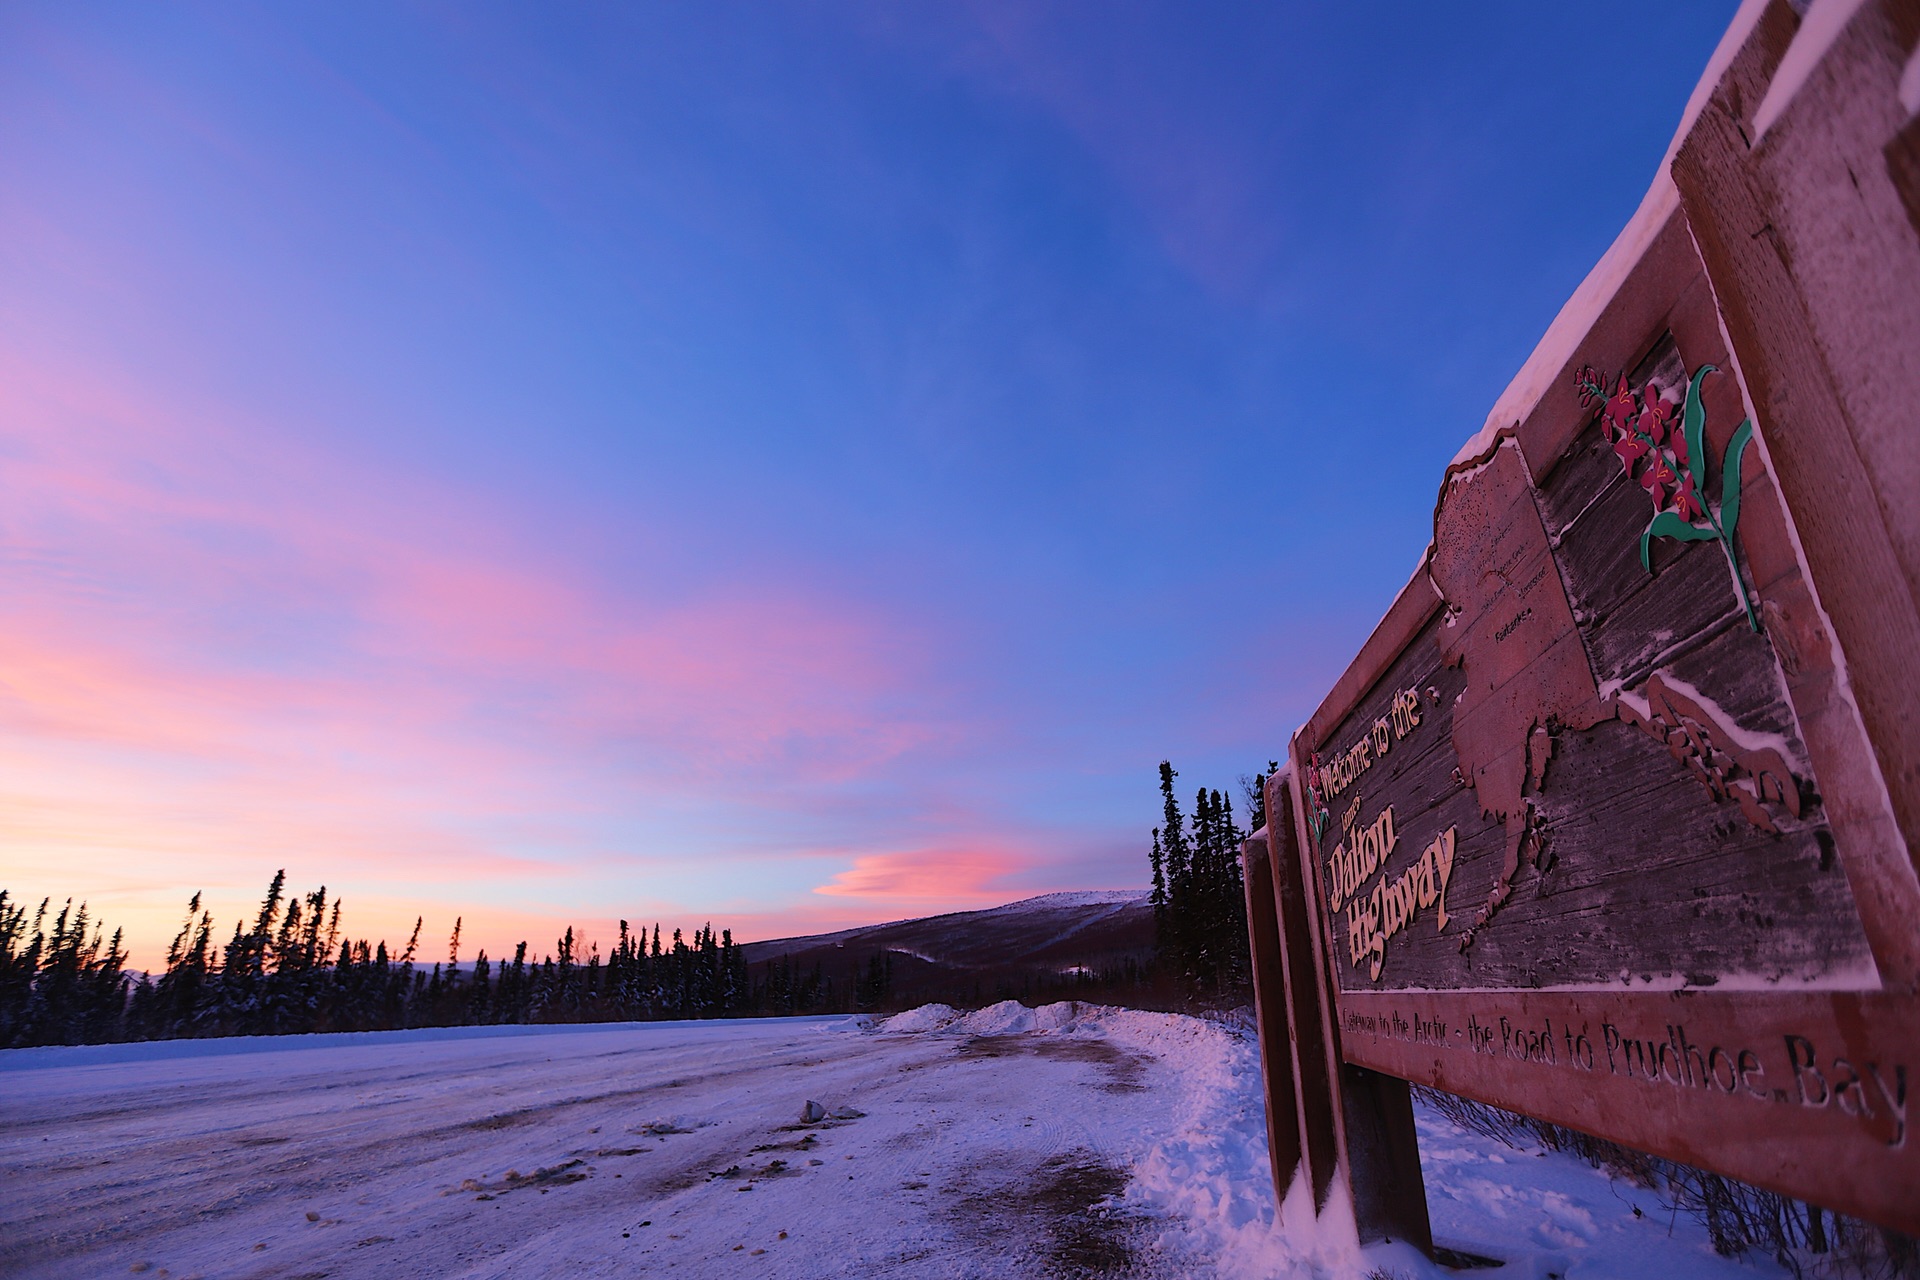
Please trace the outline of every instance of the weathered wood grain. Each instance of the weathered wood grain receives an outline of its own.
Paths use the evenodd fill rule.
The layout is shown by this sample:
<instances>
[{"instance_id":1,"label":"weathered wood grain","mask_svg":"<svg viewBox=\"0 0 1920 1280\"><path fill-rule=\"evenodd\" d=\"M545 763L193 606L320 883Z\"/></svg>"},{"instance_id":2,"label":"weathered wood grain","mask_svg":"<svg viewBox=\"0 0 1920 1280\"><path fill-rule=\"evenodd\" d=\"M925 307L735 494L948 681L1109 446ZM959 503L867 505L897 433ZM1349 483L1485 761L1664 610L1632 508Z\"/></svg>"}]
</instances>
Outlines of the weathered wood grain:
<instances>
[{"instance_id":1,"label":"weathered wood grain","mask_svg":"<svg viewBox=\"0 0 1920 1280\"><path fill-rule=\"evenodd\" d=\"M1290 1022L1281 949L1284 944L1278 919L1267 828L1263 828L1242 845L1243 884L1249 929L1251 972L1257 1031L1261 1054L1271 1174L1276 1188L1289 1187L1303 1157L1302 1133L1295 1114L1299 1100L1289 1034Z\"/></svg>"},{"instance_id":2,"label":"weathered wood grain","mask_svg":"<svg viewBox=\"0 0 1920 1280\"><path fill-rule=\"evenodd\" d=\"M1659 994L1510 992L1349 994L1342 998L1341 1042L1347 1060L1410 1080L1520 1111L1698 1167L1723 1170L1773 1190L1911 1233L1920 1232L1920 1139L1913 1135L1912 1088L1920 1076L1920 1013L1911 999L1885 995L1706 991Z\"/></svg>"},{"instance_id":3,"label":"weathered wood grain","mask_svg":"<svg viewBox=\"0 0 1920 1280\"><path fill-rule=\"evenodd\" d=\"M1351 921L1330 908L1323 917L1341 990L1711 985L1726 981L1851 989L1874 985L1873 962L1771 643L1748 626L1717 543L1663 544L1652 575L1638 562L1638 537L1652 511L1644 492L1624 477L1591 423L1540 485L1539 503L1489 507L1477 517L1495 528L1470 549L1487 559L1485 595L1462 610L1433 617L1318 748L1325 759L1346 750L1390 714L1396 694L1416 689L1423 722L1329 803L1330 820L1315 852L1324 878L1336 850L1351 841L1346 818L1368 823L1391 803L1399 842L1361 891L1406 872L1434 836L1451 827L1457 834L1444 931L1435 912L1392 937L1379 977L1351 953ZM1526 797L1540 852L1511 879L1512 894L1463 952L1460 924L1494 893L1509 859L1513 830L1462 782L1455 721L1468 680L1482 681L1476 716L1512 720L1564 644L1583 648L1595 677L1614 688L1637 689L1656 669L1702 692L1742 731L1776 736L1802 784L1803 815L1781 817L1777 835L1753 827L1731 800L1716 799L1665 746L1630 725L1610 720L1584 730L1551 727L1552 757L1540 785ZM1578 635L1534 641L1517 661L1499 652L1464 672L1447 664L1441 637L1508 623L1537 568L1517 527L1538 518L1558 538L1554 556ZM1493 746L1476 767L1520 777L1530 767L1527 736L1504 724L1479 735ZM1685 374L1669 335L1646 350L1634 377L1683 383Z\"/></svg>"},{"instance_id":4,"label":"weathered wood grain","mask_svg":"<svg viewBox=\"0 0 1920 1280\"><path fill-rule=\"evenodd\" d=\"M1754 103L1721 85L1710 98L1673 160L1673 176L1750 395L1766 457L1784 498L1819 599L1804 589L1790 593L1782 609L1796 609L1811 654L1823 647L1822 607L1848 670L1795 687L1801 718L1844 840L1844 858L1884 980L1912 992L1920 985L1920 882L1914 860L1920 853L1920 623L1920 505L1914 502L1920 442L1911 429L1920 376L1910 351L1920 312L1920 247L1884 164L1884 144L1903 124L1894 87L1908 48L1898 45L1898 4L1863 4L1804 88L1756 147L1748 117ZM1856 713L1864 735L1846 725Z\"/></svg>"},{"instance_id":5,"label":"weathered wood grain","mask_svg":"<svg viewBox=\"0 0 1920 1280\"><path fill-rule=\"evenodd\" d=\"M1458 946L1458 924L1447 934L1421 919L1393 939L1378 983L1347 958L1345 919L1329 912L1328 928L1341 990L1513 987L1715 984L1725 978L1855 988L1871 981L1871 966L1846 877L1834 860L1831 835L1821 821L1787 821L1779 837L1753 829L1732 802L1716 803L1664 748L1617 720L1585 732L1562 734L1537 803L1545 839L1544 870L1523 870L1514 895L1464 954ZM1378 876L1393 877L1415 861L1428 840L1451 825L1459 830L1449 909L1461 915L1489 892L1504 852L1504 824L1481 817L1477 799L1457 781L1446 734L1449 703L1419 729L1423 749L1394 752L1365 795L1363 818L1392 802L1398 815L1399 845ZM1321 871L1344 833L1331 829L1320 843ZM1451 674L1430 663L1407 663L1400 675Z\"/></svg>"}]
</instances>

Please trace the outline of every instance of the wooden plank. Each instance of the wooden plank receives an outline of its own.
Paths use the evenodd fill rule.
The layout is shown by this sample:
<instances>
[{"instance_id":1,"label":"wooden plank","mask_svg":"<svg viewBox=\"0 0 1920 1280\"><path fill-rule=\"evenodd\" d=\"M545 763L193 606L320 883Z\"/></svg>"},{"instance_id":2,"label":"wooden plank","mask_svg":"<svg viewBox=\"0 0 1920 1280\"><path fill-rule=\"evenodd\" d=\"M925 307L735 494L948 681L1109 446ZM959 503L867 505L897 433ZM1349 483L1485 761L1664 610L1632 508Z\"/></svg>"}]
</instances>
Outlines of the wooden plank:
<instances>
[{"instance_id":1,"label":"wooden plank","mask_svg":"<svg viewBox=\"0 0 1920 1280\"><path fill-rule=\"evenodd\" d=\"M1883 149L1889 176L1916 231L1920 235L1920 117L1916 117L1901 129Z\"/></svg>"},{"instance_id":2,"label":"wooden plank","mask_svg":"<svg viewBox=\"0 0 1920 1280\"><path fill-rule=\"evenodd\" d=\"M1300 807L1296 765L1267 779L1267 813L1292 816L1293 839L1285 838L1285 820L1269 825L1274 871L1292 1018L1294 1071L1301 1082L1299 1121L1313 1184L1315 1213L1324 1210L1334 1179L1345 1176L1358 1234L1362 1240L1392 1239L1407 1241L1431 1255L1432 1243L1410 1097L1405 1081L1345 1065L1333 1016L1335 1007L1314 872L1303 856L1304 810Z\"/></svg>"},{"instance_id":3,"label":"wooden plank","mask_svg":"<svg viewBox=\"0 0 1920 1280\"><path fill-rule=\"evenodd\" d=\"M1540 398L1517 428L1515 437L1534 476L1543 475L1566 450L1590 415L1580 406L1573 376L1582 365L1624 360L1628 366L1639 362L1649 342L1668 328L1678 292L1675 285L1697 270L1685 220L1676 212L1652 239L1639 264L1632 270Z\"/></svg>"},{"instance_id":4,"label":"wooden plank","mask_svg":"<svg viewBox=\"0 0 1920 1280\"><path fill-rule=\"evenodd\" d=\"M1343 719L1374 684L1374 674L1384 667L1440 608L1441 599L1422 565L1396 598L1359 653L1300 732L1315 743L1324 739L1331 726Z\"/></svg>"},{"instance_id":5,"label":"wooden plank","mask_svg":"<svg viewBox=\"0 0 1920 1280\"><path fill-rule=\"evenodd\" d=\"M1356 1228L1360 1239L1409 1242L1431 1258L1433 1243L1409 1084L1402 1078L1347 1064L1341 1068L1341 1099L1345 1116Z\"/></svg>"},{"instance_id":6,"label":"wooden plank","mask_svg":"<svg viewBox=\"0 0 1920 1280\"><path fill-rule=\"evenodd\" d=\"M1346 994L1342 999L1341 1043L1348 1062L1545 1119L1681 1162L1717 1171L1912 1234L1920 1234L1920 1143L1910 1131L1909 1090L1920 1081L1920 1016L1911 998L1873 994L1771 992L1645 994L1528 992Z\"/></svg>"},{"instance_id":7,"label":"wooden plank","mask_svg":"<svg viewBox=\"0 0 1920 1280\"><path fill-rule=\"evenodd\" d=\"M1289 1038L1289 1024L1282 950L1267 832L1264 827L1242 845L1242 853L1257 1034L1259 1039L1271 1170L1277 1203L1285 1197L1302 1160L1303 1148L1298 1112L1299 1102Z\"/></svg>"},{"instance_id":8,"label":"wooden plank","mask_svg":"<svg viewBox=\"0 0 1920 1280\"><path fill-rule=\"evenodd\" d=\"M1817 355L1830 373L1856 447L1869 463L1867 477L1910 596L1920 598L1920 513L1912 499L1920 490L1920 444L1912 429L1920 372L1913 358L1914 336L1920 329L1920 245L1886 160L1886 150L1910 120L1899 86L1920 35L1920 6L1909 0L1867 0L1844 27L1787 105L1747 154L1748 167L1765 191L1771 242L1785 255Z\"/></svg>"},{"instance_id":9,"label":"wooden plank","mask_svg":"<svg viewBox=\"0 0 1920 1280\"><path fill-rule=\"evenodd\" d=\"M1268 825L1276 918L1283 943L1281 953L1288 1017L1290 1063L1297 1091L1295 1120L1312 1189L1315 1212L1323 1208L1339 1168L1343 1120L1337 1092L1339 1057L1333 1030L1333 1009L1322 958L1323 950L1314 921L1316 911L1311 894L1312 869L1304 864L1298 833L1301 819L1297 792L1287 772L1275 771L1266 782L1266 813L1294 817L1290 824L1284 816Z\"/></svg>"},{"instance_id":10,"label":"wooden plank","mask_svg":"<svg viewBox=\"0 0 1920 1280\"><path fill-rule=\"evenodd\" d=\"M1920 295L1920 275L1903 248L1872 262L1853 257L1864 231L1870 244L1886 243L1880 218L1851 199L1826 212L1810 207L1834 190L1809 191L1791 169L1796 160L1820 171L1855 148L1823 129L1815 118L1838 94L1894 102L1883 59L1863 56L1864 29L1837 42L1829 57L1853 58L1874 75L1827 79L1803 107L1797 100L1766 138L1766 164L1750 149L1745 114L1752 107L1722 87L1712 95L1676 156L1672 172L1756 413L1764 455L1783 496L1818 593L1798 592L1791 599L1799 635L1817 653L1824 610L1847 671L1794 689L1801 723L1883 981L1910 992L1920 985L1920 881L1913 858L1920 849L1920 684L1920 612L1891 527L1914 528L1913 486L1892 506L1875 483L1875 472L1901 476L1917 445L1909 426L1918 388L1909 349L1917 326L1912 318L1861 327L1843 318L1854 313L1850 286L1883 300L1890 273L1903 281L1909 302ZM1869 387L1849 404L1829 362L1836 348L1816 334L1837 327L1878 361L1867 375L1850 355L1848 368ZM1802 292L1807 275L1824 272L1817 309ZM1886 9L1869 3L1855 21L1885 24ZM1815 246L1817 235L1845 243L1837 261ZM1857 421L1861 416L1898 425L1899 435ZM1856 711L1866 740L1845 724Z\"/></svg>"},{"instance_id":11,"label":"wooden plank","mask_svg":"<svg viewBox=\"0 0 1920 1280\"><path fill-rule=\"evenodd\" d=\"M1774 835L1753 828L1731 801L1717 801L1664 747L1630 725L1611 720L1587 732L1562 735L1539 797L1549 865L1523 874L1504 912L1463 956L1457 935L1420 920L1395 939L1377 982L1350 960L1347 925L1339 911L1328 912L1337 982L1342 990L1559 985L1617 986L1623 973L1637 981L1714 983L1719 975L1857 987L1874 977L1845 873L1836 864L1832 835L1815 807ZM1364 820L1390 802L1396 810L1398 846L1369 884L1396 878L1417 862L1427 841L1450 827L1459 832L1447 905L1457 916L1489 892L1504 844L1503 825L1481 816L1476 798L1454 778L1449 724L1459 673L1438 667L1434 619L1342 729L1370 722L1403 682L1441 681L1446 690L1419 727L1362 777ZM1316 850L1323 880L1335 849L1343 845L1347 793ZM1720 660L1710 647L1696 659L1710 669Z\"/></svg>"}]
</instances>

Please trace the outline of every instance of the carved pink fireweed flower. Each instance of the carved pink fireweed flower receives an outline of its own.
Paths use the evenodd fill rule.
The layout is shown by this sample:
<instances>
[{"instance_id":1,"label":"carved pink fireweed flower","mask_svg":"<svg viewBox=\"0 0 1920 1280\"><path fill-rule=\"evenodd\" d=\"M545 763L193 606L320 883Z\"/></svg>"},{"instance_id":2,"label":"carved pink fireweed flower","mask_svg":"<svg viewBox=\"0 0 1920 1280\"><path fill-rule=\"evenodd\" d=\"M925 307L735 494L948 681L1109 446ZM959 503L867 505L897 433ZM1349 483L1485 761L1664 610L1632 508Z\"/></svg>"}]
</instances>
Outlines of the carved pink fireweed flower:
<instances>
[{"instance_id":1,"label":"carved pink fireweed flower","mask_svg":"<svg viewBox=\"0 0 1920 1280\"><path fill-rule=\"evenodd\" d=\"M1321 758L1319 752L1313 752L1310 757L1306 773L1305 797L1309 823L1314 841L1319 842L1331 816L1324 797L1324 783Z\"/></svg>"},{"instance_id":2,"label":"carved pink fireweed flower","mask_svg":"<svg viewBox=\"0 0 1920 1280\"><path fill-rule=\"evenodd\" d=\"M1608 393L1606 376L1591 366L1583 366L1576 375L1576 389L1585 408L1601 402L1600 425L1626 473L1648 492L1655 514L1640 539L1642 565L1652 572L1650 548L1655 537L1686 541L1716 540L1725 555L1751 628L1759 630L1758 618L1739 566L1734 536L1739 512L1742 456L1753 431L1751 420L1744 420L1732 434L1722 462L1719 501L1713 509L1703 501L1705 412L1700 393L1702 381L1716 367L1703 364L1692 376L1678 414L1651 382L1637 397L1622 374Z\"/></svg>"},{"instance_id":3,"label":"carved pink fireweed flower","mask_svg":"<svg viewBox=\"0 0 1920 1280\"><path fill-rule=\"evenodd\" d=\"M1684 520L1691 524L1698 522L1705 512L1696 492L1694 479L1691 474L1684 474L1672 498L1672 509Z\"/></svg>"},{"instance_id":4,"label":"carved pink fireweed flower","mask_svg":"<svg viewBox=\"0 0 1920 1280\"><path fill-rule=\"evenodd\" d=\"M1644 407L1638 418L1638 430L1656 445L1666 445L1673 420L1674 407L1660 397L1658 389L1650 383L1641 395Z\"/></svg>"},{"instance_id":5,"label":"carved pink fireweed flower","mask_svg":"<svg viewBox=\"0 0 1920 1280\"><path fill-rule=\"evenodd\" d=\"M1638 415L1638 407L1634 394L1629 387L1623 373L1620 378L1616 389L1603 408L1603 423L1610 438L1615 438L1630 431L1630 425Z\"/></svg>"},{"instance_id":6,"label":"carved pink fireweed flower","mask_svg":"<svg viewBox=\"0 0 1920 1280\"><path fill-rule=\"evenodd\" d=\"M1666 509L1669 489L1677 482L1676 473L1664 454L1658 450L1653 450L1640 479L1641 486L1648 491L1657 512Z\"/></svg>"},{"instance_id":7,"label":"carved pink fireweed flower","mask_svg":"<svg viewBox=\"0 0 1920 1280\"><path fill-rule=\"evenodd\" d=\"M1610 399L1602 374L1591 365L1581 367L1576 376L1576 388L1583 407L1590 408L1597 404L1603 405ZM1615 434L1611 417L1603 418L1603 428L1610 443Z\"/></svg>"}]
</instances>

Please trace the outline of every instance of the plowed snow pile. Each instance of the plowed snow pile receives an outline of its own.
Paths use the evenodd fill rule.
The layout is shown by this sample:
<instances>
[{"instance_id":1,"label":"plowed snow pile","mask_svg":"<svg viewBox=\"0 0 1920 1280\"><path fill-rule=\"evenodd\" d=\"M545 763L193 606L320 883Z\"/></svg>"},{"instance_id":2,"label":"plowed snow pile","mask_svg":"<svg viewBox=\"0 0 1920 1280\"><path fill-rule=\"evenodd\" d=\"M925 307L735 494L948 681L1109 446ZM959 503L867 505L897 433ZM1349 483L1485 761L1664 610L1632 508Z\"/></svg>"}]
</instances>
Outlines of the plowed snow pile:
<instances>
[{"instance_id":1,"label":"plowed snow pile","mask_svg":"<svg viewBox=\"0 0 1920 1280\"><path fill-rule=\"evenodd\" d=\"M671 1275L693 1277L1364 1276L1380 1268L1408 1278L1447 1275L1401 1245L1358 1249L1349 1235L1317 1225L1296 1192L1277 1214L1269 1185L1257 1057L1243 1031L1199 1019L1066 1003L1031 1010L1010 1001L970 1013L929 1005L871 1027L851 1017L420 1032L0 1052L0 1275L30 1277L153 1276L506 1277ZM1715 1257L1698 1226L1670 1221L1652 1198L1561 1156L1511 1150L1423 1114L1420 1133L1436 1232L1445 1244L1506 1261L1500 1280L1658 1275L1753 1276L1757 1270Z\"/></svg>"}]
</instances>

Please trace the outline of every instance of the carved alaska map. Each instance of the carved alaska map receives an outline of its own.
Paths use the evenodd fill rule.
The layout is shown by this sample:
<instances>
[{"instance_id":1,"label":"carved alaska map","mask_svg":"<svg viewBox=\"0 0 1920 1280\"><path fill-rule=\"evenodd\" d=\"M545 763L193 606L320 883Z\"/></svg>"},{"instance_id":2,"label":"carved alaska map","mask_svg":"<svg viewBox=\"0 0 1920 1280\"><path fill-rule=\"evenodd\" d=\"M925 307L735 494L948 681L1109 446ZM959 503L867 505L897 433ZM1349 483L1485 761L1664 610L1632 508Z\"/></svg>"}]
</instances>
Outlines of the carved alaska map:
<instances>
[{"instance_id":1,"label":"carved alaska map","mask_svg":"<svg viewBox=\"0 0 1920 1280\"><path fill-rule=\"evenodd\" d=\"M1445 664L1462 669L1466 678L1453 708L1451 738L1462 780L1478 798L1482 814L1503 824L1506 848L1491 890L1460 939L1463 950L1508 898L1522 861L1540 862L1544 847L1527 792L1540 792L1559 731L1589 729L1614 714L1600 697L1559 577L1518 446L1506 440L1482 463L1449 476L1439 510L1430 572L1448 611L1438 641Z\"/></svg>"},{"instance_id":2,"label":"carved alaska map","mask_svg":"<svg viewBox=\"0 0 1920 1280\"><path fill-rule=\"evenodd\" d=\"M1753 630L1717 546L1656 544L1647 568L1635 550L1647 520L1647 498L1595 421L1538 484L1511 438L1448 475L1438 506L1429 572L1441 604L1332 733L1313 746L1308 783L1329 926L1343 989L1695 987L1729 983L1843 988L1871 977L1871 963L1768 640ZM1669 341L1647 364L1681 387L1687 383Z\"/></svg>"}]
</instances>

